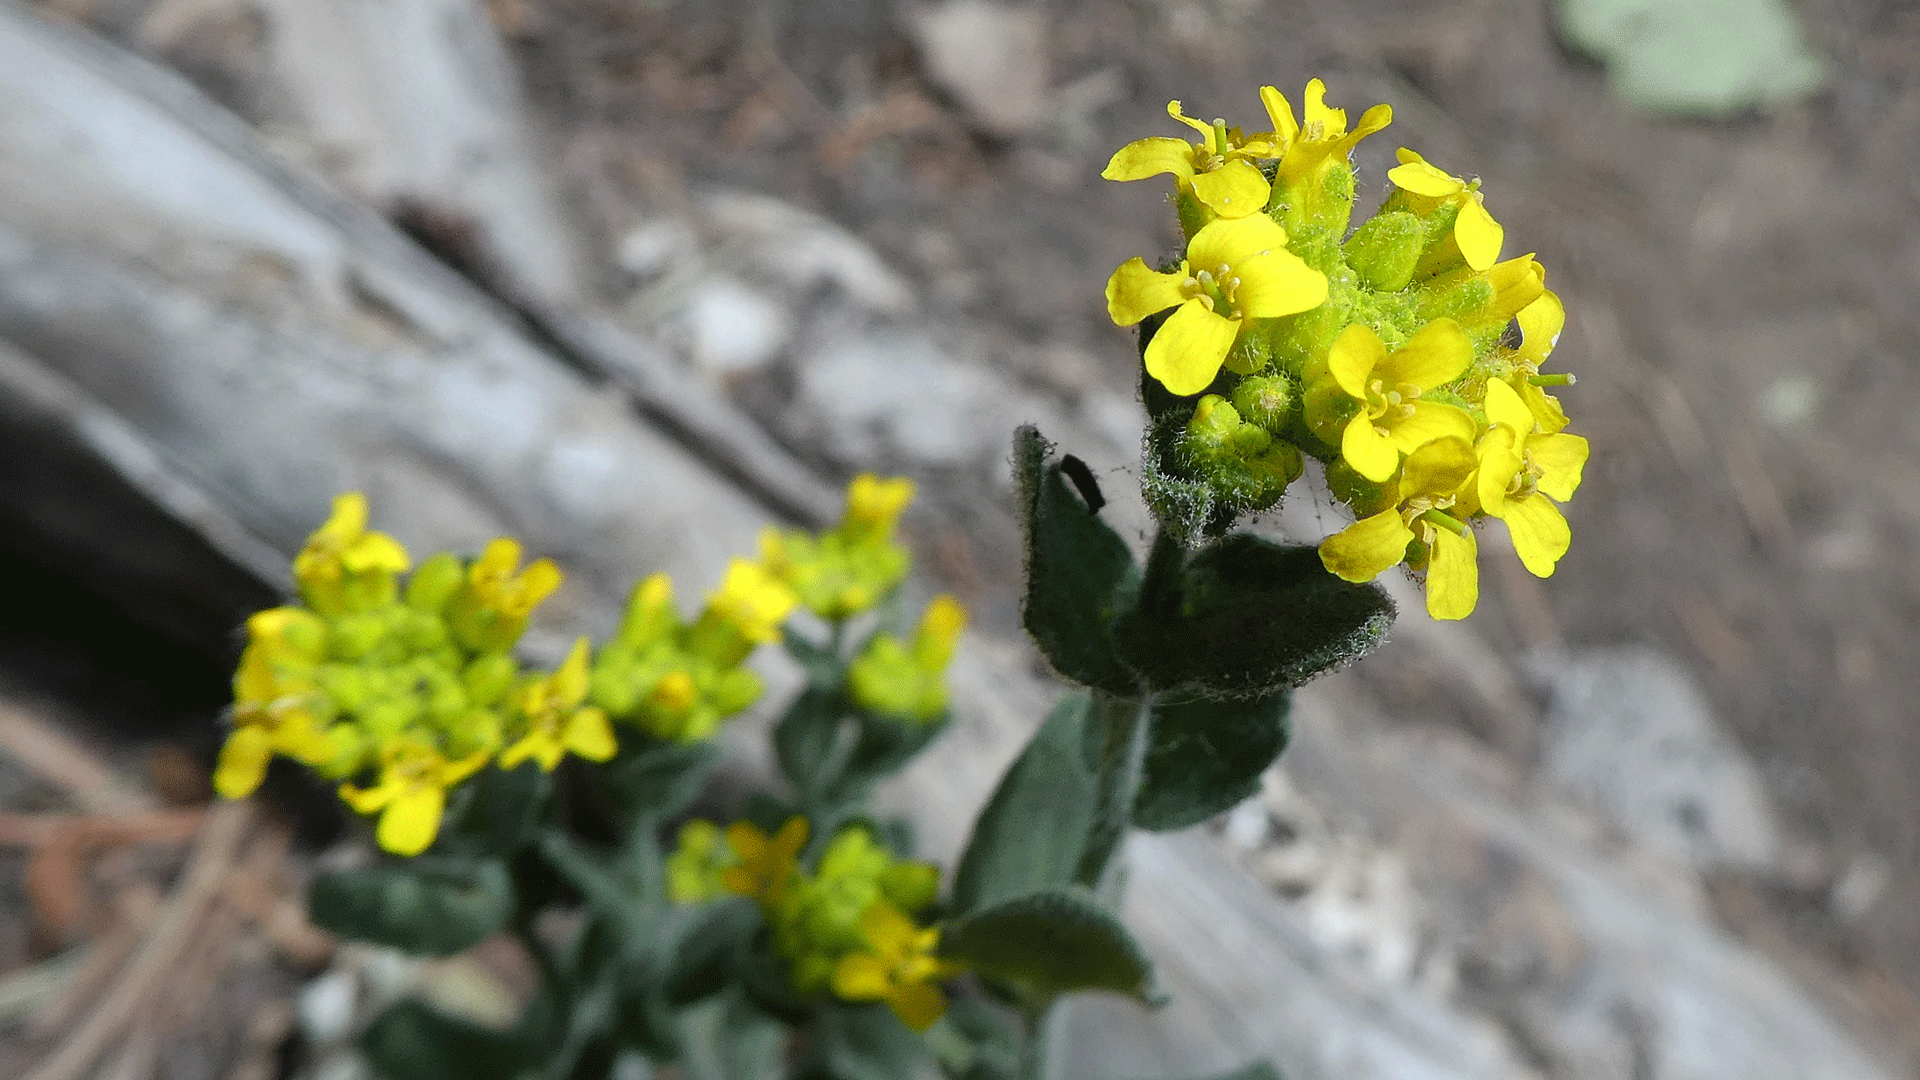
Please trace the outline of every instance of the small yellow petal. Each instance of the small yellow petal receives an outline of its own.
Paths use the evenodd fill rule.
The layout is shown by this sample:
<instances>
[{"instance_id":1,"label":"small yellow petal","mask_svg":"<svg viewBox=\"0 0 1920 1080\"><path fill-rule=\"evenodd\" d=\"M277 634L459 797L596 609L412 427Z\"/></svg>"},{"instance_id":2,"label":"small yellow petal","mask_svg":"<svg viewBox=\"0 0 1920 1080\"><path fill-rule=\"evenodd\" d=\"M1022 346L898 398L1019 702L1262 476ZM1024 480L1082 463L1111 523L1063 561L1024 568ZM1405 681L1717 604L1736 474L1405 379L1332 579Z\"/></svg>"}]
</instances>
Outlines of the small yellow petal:
<instances>
[{"instance_id":1,"label":"small yellow petal","mask_svg":"<svg viewBox=\"0 0 1920 1080\"><path fill-rule=\"evenodd\" d=\"M411 565L409 557L403 546L395 539L383 533L371 532L361 536L341 553L342 564L348 571L357 572L383 570L398 573L407 571Z\"/></svg>"},{"instance_id":2,"label":"small yellow petal","mask_svg":"<svg viewBox=\"0 0 1920 1080\"><path fill-rule=\"evenodd\" d=\"M1521 445L1525 436L1531 433L1534 423L1533 413L1510 386L1498 380L1488 380L1483 404L1489 425L1503 425L1511 429L1516 437L1516 446Z\"/></svg>"},{"instance_id":3,"label":"small yellow petal","mask_svg":"<svg viewBox=\"0 0 1920 1080\"><path fill-rule=\"evenodd\" d=\"M1535 495L1522 499L1508 500L1499 516L1506 522L1516 552L1528 571L1541 579L1552 575L1556 563L1570 548L1571 532L1562 512L1545 496Z\"/></svg>"},{"instance_id":4,"label":"small yellow petal","mask_svg":"<svg viewBox=\"0 0 1920 1080\"><path fill-rule=\"evenodd\" d=\"M1496 264L1504 239L1504 229L1485 209L1476 191L1462 205L1454 227L1454 239L1469 267L1476 271L1483 271Z\"/></svg>"},{"instance_id":5,"label":"small yellow petal","mask_svg":"<svg viewBox=\"0 0 1920 1080\"><path fill-rule=\"evenodd\" d=\"M1504 503L1508 486L1523 464L1521 457L1514 449L1521 437L1506 425L1496 423L1481 440L1477 450L1480 462L1477 473L1476 496L1484 512L1498 516ZM1489 384L1489 388L1505 385L1497 382Z\"/></svg>"},{"instance_id":6,"label":"small yellow petal","mask_svg":"<svg viewBox=\"0 0 1920 1080\"><path fill-rule=\"evenodd\" d=\"M213 776L214 790L224 799L242 799L254 792L263 780L272 756L271 737L264 729L254 726L243 726L234 730L223 745Z\"/></svg>"},{"instance_id":7,"label":"small yellow petal","mask_svg":"<svg viewBox=\"0 0 1920 1080\"><path fill-rule=\"evenodd\" d=\"M1532 413L1541 431L1550 434L1561 432L1568 424L1568 418L1557 400L1540 388L1522 379L1514 386Z\"/></svg>"},{"instance_id":8,"label":"small yellow petal","mask_svg":"<svg viewBox=\"0 0 1920 1080\"><path fill-rule=\"evenodd\" d=\"M946 1011L946 999L939 987L930 983L914 983L902 987L887 999L887 1003L904 1024L916 1032L924 1031L931 1027Z\"/></svg>"},{"instance_id":9,"label":"small yellow petal","mask_svg":"<svg viewBox=\"0 0 1920 1080\"><path fill-rule=\"evenodd\" d=\"M1143 260L1137 257L1125 262L1112 273L1106 287L1106 297L1110 316L1115 324L1121 326L1134 325L1149 315L1181 303L1183 299L1181 287L1187 276L1185 263L1176 272L1160 273L1148 268Z\"/></svg>"},{"instance_id":10,"label":"small yellow petal","mask_svg":"<svg viewBox=\"0 0 1920 1080\"><path fill-rule=\"evenodd\" d=\"M1351 397L1364 400L1374 368L1387 356L1384 344L1372 328L1356 323L1348 326L1330 348L1328 359L1329 369L1337 384Z\"/></svg>"},{"instance_id":11,"label":"small yellow petal","mask_svg":"<svg viewBox=\"0 0 1920 1080\"><path fill-rule=\"evenodd\" d=\"M1463 619L1473 611L1478 598L1477 543L1471 530L1463 536L1448 529L1435 526L1426 583L1426 597L1428 614L1435 619L1452 620Z\"/></svg>"},{"instance_id":12,"label":"small yellow petal","mask_svg":"<svg viewBox=\"0 0 1920 1080\"><path fill-rule=\"evenodd\" d=\"M1265 209L1270 193L1270 185L1258 168L1243 160L1236 159L1228 161L1216 170L1197 174L1192 177L1193 190L1198 200L1223 218L1238 218L1261 213Z\"/></svg>"},{"instance_id":13,"label":"small yellow petal","mask_svg":"<svg viewBox=\"0 0 1920 1080\"><path fill-rule=\"evenodd\" d=\"M1440 318L1428 322L1400 348L1376 365L1375 376L1384 379L1390 388L1398 383L1408 383L1426 390L1457 379L1471 365L1474 355L1472 342L1459 324L1450 319Z\"/></svg>"},{"instance_id":14,"label":"small yellow petal","mask_svg":"<svg viewBox=\"0 0 1920 1080\"><path fill-rule=\"evenodd\" d=\"M1341 447L1342 457L1364 478L1377 482L1383 482L1390 478L1399 464L1401 454L1391 438L1380 433L1366 413L1362 412L1351 419L1344 430Z\"/></svg>"},{"instance_id":15,"label":"small yellow petal","mask_svg":"<svg viewBox=\"0 0 1920 1080\"><path fill-rule=\"evenodd\" d=\"M566 659L551 677L551 689L556 702L567 708L577 707L585 698L590 683L588 660L589 640L583 635L578 637Z\"/></svg>"},{"instance_id":16,"label":"small yellow petal","mask_svg":"<svg viewBox=\"0 0 1920 1080\"><path fill-rule=\"evenodd\" d=\"M1183 112L1181 102L1176 99L1168 102L1167 111L1171 118L1189 127L1202 135L1204 149L1210 154L1218 152L1218 148L1214 146L1214 130L1212 126L1201 120L1187 117Z\"/></svg>"},{"instance_id":17,"label":"small yellow petal","mask_svg":"<svg viewBox=\"0 0 1920 1080\"><path fill-rule=\"evenodd\" d=\"M894 993L890 967L878 957L866 952L852 952L841 957L833 972L833 988L836 995L847 1001L876 1001L885 999Z\"/></svg>"},{"instance_id":18,"label":"small yellow petal","mask_svg":"<svg viewBox=\"0 0 1920 1080\"><path fill-rule=\"evenodd\" d=\"M1521 346L1516 353L1518 358L1538 366L1552 352L1565 326L1565 309L1556 294L1547 289L1542 295L1515 315L1522 334Z\"/></svg>"},{"instance_id":19,"label":"small yellow petal","mask_svg":"<svg viewBox=\"0 0 1920 1080\"><path fill-rule=\"evenodd\" d=\"M1463 410L1454 406L1437 402L1415 401L1412 405L1413 413L1396 421L1389 429L1389 438L1397 450L1410 454L1430 441L1446 439L1470 440L1477 432L1471 416Z\"/></svg>"},{"instance_id":20,"label":"small yellow petal","mask_svg":"<svg viewBox=\"0 0 1920 1080\"><path fill-rule=\"evenodd\" d=\"M1324 102L1326 88L1322 80L1316 78L1309 81L1303 95L1303 128L1312 131L1318 124L1321 138L1332 138L1346 133L1346 118L1344 110L1327 107Z\"/></svg>"},{"instance_id":21,"label":"small yellow petal","mask_svg":"<svg viewBox=\"0 0 1920 1080\"><path fill-rule=\"evenodd\" d=\"M1369 108L1362 116L1359 123L1347 137L1349 143L1356 142L1368 135L1379 131L1390 125L1392 118L1392 110L1390 105L1383 103Z\"/></svg>"},{"instance_id":22,"label":"small yellow petal","mask_svg":"<svg viewBox=\"0 0 1920 1080\"><path fill-rule=\"evenodd\" d=\"M1264 214L1245 217L1218 219L1201 228L1189 244L1186 262L1192 271L1204 270L1216 273L1221 266L1237 267L1251 256L1284 249L1287 239L1286 230Z\"/></svg>"},{"instance_id":23,"label":"small yellow petal","mask_svg":"<svg viewBox=\"0 0 1920 1080\"><path fill-rule=\"evenodd\" d=\"M1539 491L1563 503L1571 498L1581 482L1584 465L1588 459L1590 450L1588 442L1584 437L1565 434L1532 435L1526 442L1527 453L1542 472L1537 484Z\"/></svg>"},{"instance_id":24,"label":"small yellow petal","mask_svg":"<svg viewBox=\"0 0 1920 1080\"><path fill-rule=\"evenodd\" d=\"M401 795L387 806L376 829L376 840L385 851L404 856L416 856L430 846L437 833L444 808L445 794L441 788L422 784Z\"/></svg>"},{"instance_id":25,"label":"small yellow petal","mask_svg":"<svg viewBox=\"0 0 1920 1080\"><path fill-rule=\"evenodd\" d=\"M1225 318L1213 312L1198 298L1186 301L1159 328L1145 350L1144 361L1147 372L1175 395L1188 396L1201 392L1215 379L1239 331L1239 321Z\"/></svg>"},{"instance_id":26,"label":"small yellow petal","mask_svg":"<svg viewBox=\"0 0 1920 1080\"><path fill-rule=\"evenodd\" d=\"M612 758L617 750L617 742L605 712L597 708L590 707L576 711L568 720L564 737L567 749L582 758L590 761L603 762Z\"/></svg>"},{"instance_id":27,"label":"small yellow petal","mask_svg":"<svg viewBox=\"0 0 1920 1080\"><path fill-rule=\"evenodd\" d=\"M1282 145L1279 149L1284 150L1285 144L1290 143L1298 136L1299 128L1290 105L1285 96L1272 86L1264 86L1260 88L1259 95L1267 112L1275 133Z\"/></svg>"},{"instance_id":28,"label":"small yellow petal","mask_svg":"<svg viewBox=\"0 0 1920 1080\"><path fill-rule=\"evenodd\" d=\"M1397 153L1402 164L1388 171L1387 177L1394 185L1413 194L1433 198L1441 198L1459 193L1465 186L1463 181L1433 166L1411 150L1401 148Z\"/></svg>"},{"instance_id":29,"label":"small yellow petal","mask_svg":"<svg viewBox=\"0 0 1920 1080\"><path fill-rule=\"evenodd\" d=\"M1469 478L1479 462L1469 441L1463 438L1443 437L1428 441L1411 452L1401 467L1400 498L1404 500L1420 496L1453 496Z\"/></svg>"},{"instance_id":30,"label":"small yellow petal","mask_svg":"<svg viewBox=\"0 0 1920 1080\"><path fill-rule=\"evenodd\" d=\"M1391 508L1358 521L1320 543L1319 552L1325 569L1344 580L1356 583L1367 583L1404 559L1408 545L1414 538L1398 510Z\"/></svg>"},{"instance_id":31,"label":"small yellow petal","mask_svg":"<svg viewBox=\"0 0 1920 1080\"><path fill-rule=\"evenodd\" d=\"M1104 179L1123 182L1149 178L1156 175L1171 174L1184 180L1193 178L1194 145L1184 140L1165 137L1151 137L1127 144L1114 154L1101 174Z\"/></svg>"},{"instance_id":32,"label":"small yellow petal","mask_svg":"<svg viewBox=\"0 0 1920 1080\"><path fill-rule=\"evenodd\" d=\"M1491 313L1500 319L1511 319L1544 294L1545 268L1530 254L1506 261L1495 263L1484 272L1485 277L1495 288L1495 295L1490 307Z\"/></svg>"},{"instance_id":33,"label":"small yellow petal","mask_svg":"<svg viewBox=\"0 0 1920 1080\"><path fill-rule=\"evenodd\" d=\"M1234 268L1241 281L1234 300L1246 318L1275 318L1311 310L1324 303L1328 294L1328 281L1326 276L1289 251L1276 250L1247 258Z\"/></svg>"}]
</instances>

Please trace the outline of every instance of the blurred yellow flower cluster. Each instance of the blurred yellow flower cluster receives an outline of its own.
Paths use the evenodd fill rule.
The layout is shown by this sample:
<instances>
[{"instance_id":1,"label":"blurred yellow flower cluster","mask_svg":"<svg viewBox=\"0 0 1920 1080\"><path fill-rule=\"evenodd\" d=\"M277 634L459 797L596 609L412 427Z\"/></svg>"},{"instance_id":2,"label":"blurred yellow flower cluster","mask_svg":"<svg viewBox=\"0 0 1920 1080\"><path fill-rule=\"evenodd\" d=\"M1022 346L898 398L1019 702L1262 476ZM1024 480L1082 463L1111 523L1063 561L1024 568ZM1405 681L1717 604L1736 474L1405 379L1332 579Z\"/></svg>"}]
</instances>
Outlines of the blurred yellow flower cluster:
<instances>
[{"instance_id":1,"label":"blurred yellow flower cluster","mask_svg":"<svg viewBox=\"0 0 1920 1080\"><path fill-rule=\"evenodd\" d=\"M1387 178L1394 187L1374 214L1352 229L1357 184L1349 156L1355 143L1392 122L1388 105L1371 107L1352 128L1316 78L1306 87L1300 119L1278 89L1260 89L1270 130L1247 135L1224 121L1191 121L1174 102L1168 112L1200 134L1199 143L1154 136L1117 151L1103 176L1124 181L1170 174L1186 246L1155 269L1137 257L1118 267L1107 284L1108 311L1116 325L1145 327L1144 367L1153 422L1144 488L1161 520L1189 533L1272 507L1299 473L1303 455L1324 463L1329 489L1360 518L1320 548L1329 571L1361 583L1400 563L1425 575L1429 612L1439 618L1463 618L1478 602L1476 520L1500 518L1527 570L1546 577L1569 546L1571 532L1559 507L1578 487L1589 449L1546 388L1572 383L1572 376L1541 373L1564 324L1565 312L1532 254L1501 260L1505 231L1486 208L1478 180L1455 177L1404 147Z\"/></svg>"},{"instance_id":2,"label":"blurred yellow flower cluster","mask_svg":"<svg viewBox=\"0 0 1920 1080\"><path fill-rule=\"evenodd\" d=\"M793 990L803 997L836 996L847 1001L884 1001L910 1028L925 1030L946 1010L946 998L938 984L958 971L937 957L938 928L920 926L914 918L930 906L938 893L938 870L929 864L900 859L878 843L867 829L856 824L841 828L825 846L812 873L802 865L801 854L808 838L808 820L795 816L770 835L748 822L734 822L722 832L716 824L697 820L682 828L679 846L669 859L668 886L676 903L702 902L730 892L755 899L770 928L775 949L787 960Z\"/></svg>"}]
</instances>

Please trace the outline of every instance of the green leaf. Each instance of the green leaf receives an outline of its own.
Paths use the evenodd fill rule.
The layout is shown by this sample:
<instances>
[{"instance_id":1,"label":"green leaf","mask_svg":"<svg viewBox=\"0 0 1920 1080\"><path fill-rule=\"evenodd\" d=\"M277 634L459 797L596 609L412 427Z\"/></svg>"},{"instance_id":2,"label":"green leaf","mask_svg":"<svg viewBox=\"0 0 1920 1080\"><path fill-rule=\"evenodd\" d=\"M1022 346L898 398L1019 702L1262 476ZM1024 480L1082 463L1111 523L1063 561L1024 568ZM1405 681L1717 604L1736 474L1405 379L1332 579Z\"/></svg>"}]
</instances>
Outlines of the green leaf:
<instances>
[{"instance_id":1,"label":"green leaf","mask_svg":"<svg viewBox=\"0 0 1920 1080\"><path fill-rule=\"evenodd\" d=\"M1087 759L1086 745L1096 724L1097 705L1088 694L1076 692L1065 694L1006 773L980 813L956 872L952 896L953 911L964 914L1052 886L1064 886L1074 881L1094 830L1099 783Z\"/></svg>"},{"instance_id":2,"label":"green leaf","mask_svg":"<svg viewBox=\"0 0 1920 1080\"><path fill-rule=\"evenodd\" d=\"M1133 809L1133 825L1148 830L1176 830L1207 820L1259 792L1261 774L1280 756L1290 737L1290 692L1283 690L1258 698L1239 700L1190 699L1183 701L1156 700L1152 706L1142 780Z\"/></svg>"},{"instance_id":3,"label":"green leaf","mask_svg":"<svg viewBox=\"0 0 1920 1080\"><path fill-rule=\"evenodd\" d=\"M825 794L829 801L842 806L862 800L874 784L900 769L929 744L945 728L946 716L922 723L906 723L883 717L860 715L855 718L854 738L839 776Z\"/></svg>"},{"instance_id":4,"label":"green leaf","mask_svg":"<svg viewBox=\"0 0 1920 1080\"><path fill-rule=\"evenodd\" d=\"M371 1024L359 1039L359 1047L379 1074L408 1080L512 1080L528 1062L526 1048L517 1038L439 1012L416 999L405 999L390 1008Z\"/></svg>"},{"instance_id":5,"label":"green leaf","mask_svg":"<svg viewBox=\"0 0 1920 1080\"><path fill-rule=\"evenodd\" d=\"M899 1021L889 1008L881 1004L850 1004L834 1002L819 1008L813 1030L822 1071L836 1080L898 1080L923 1074L931 1056L925 1041Z\"/></svg>"},{"instance_id":6,"label":"green leaf","mask_svg":"<svg viewBox=\"0 0 1920 1080\"><path fill-rule=\"evenodd\" d=\"M1567 44L1606 62L1616 93L1630 105L1650 111L1677 115L1714 117L1804 100L1827 82L1829 65L1807 46L1792 9L1784 0L1559 0L1557 22Z\"/></svg>"},{"instance_id":7,"label":"green leaf","mask_svg":"<svg viewBox=\"0 0 1920 1080\"><path fill-rule=\"evenodd\" d=\"M838 689L809 686L798 695L774 729L772 739L776 757L783 774L808 805L814 803L838 780L849 753L845 699Z\"/></svg>"},{"instance_id":8,"label":"green leaf","mask_svg":"<svg viewBox=\"0 0 1920 1080\"><path fill-rule=\"evenodd\" d=\"M738 957L761 927L762 921L756 906L744 897L708 905L696 911L677 939L665 983L666 998L671 1004L683 1006L710 996L725 988L734 978Z\"/></svg>"},{"instance_id":9,"label":"green leaf","mask_svg":"<svg viewBox=\"0 0 1920 1080\"><path fill-rule=\"evenodd\" d=\"M1138 694L1137 680L1116 655L1107 630L1120 611L1130 602L1140 571L1126 542L1100 519L1063 472L1063 463L1050 461L1052 448L1032 426L1023 426L1015 433L1014 458L1015 479L1020 491L1026 554L1026 593L1023 604L1023 623L1055 671L1068 680L1123 696ZM1084 486L1093 486L1092 476L1082 466L1072 479Z\"/></svg>"},{"instance_id":10,"label":"green leaf","mask_svg":"<svg viewBox=\"0 0 1920 1080\"><path fill-rule=\"evenodd\" d=\"M722 753L713 743L676 744L643 739L636 730L628 729L620 731L622 743L616 757L605 765L589 771L623 820L630 822L642 815L665 820L681 813L699 796Z\"/></svg>"},{"instance_id":11,"label":"green leaf","mask_svg":"<svg viewBox=\"0 0 1920 1080\"><path fill-rule=\"evenodd\" d=\"M1155 692L1184 697L1255 698L1301 684L1328 670L1354 661L1380 642L1396 611L1378 585L1347 583L1326 571L1314 546L1280 544L1247 534L1234 534L1197 552L1175 571L1152 575L1139 604L1114 630L1124 656ZM1155 561L1174 558L1155 551Z\"/></svg>"},{"instance_id":12,"label":"green leaf","mask_svg":"<svg viewBox=\"0 0 1920 1080\"><path fill-rule=\"evenodd\" d=\"M542 856L565 880L576 888L605 927L625 940L624 952L632 954L648 942L648 936L637 933L663 905L663 888L658 880L643 882L625 866L626 859L609 859L585 851L568 835L557 830L547 832L540 838L539 849ZM653 844L652 836L646 836L639 843Z\"/></svg>"},{"instance_id":13,"label":"green leaf","mask_svg":"<svg viewBox=\"0 0 1920 1080\"><path fill-rule=\"evenodd\" d=\"M688 1080L760 1080L779 1075L787 1033L780 1023L756 1006L755 1002L739 992L731 992L709 1000L687 1010L685 1021L685 1052L678 1063Z\"/></svg>"},{"instance_id":14,"label":"green leaf","mask_svg":"<svg viewBox=\"0 0 1920 1080\"><path fill-rule=\"evenodd\" d=\"M970 969L982 978L1011 987L1024 1001L1040 1007L1064 992L1105 989L1152 1003L1151 966L1138 944L1116 918L1081 891L1048 890L1002 902L958 921L942 933L941 955Z\"/></svg>"},{"instance_id":15,"label":"green leaf","mask_svg":"<svg viewBox=\"0 0 1920 1080\"><path fill-rule=\"evenodd\" d=\"M513 770L483 769L471 781L472 797L454 825L453 836L468 841L482 853L504 855L512 853L530 842L552 791L552 776L528 760Z\"/></svg>"},{"instance_id":16,"label":"green leaf","mask_svg":"<svg viewBox=\"0 0 1920 1080\"><path fill-rule=\"evenodd\" d=\"M497 860L447 860L416 858L406 863L326 873L316 879L309 893L308 912L315 925L341 936L395 948L412 954L446 956L465 950L504 926L515 908L515 893L506 867Z\"/></svg>"}]
</instances>

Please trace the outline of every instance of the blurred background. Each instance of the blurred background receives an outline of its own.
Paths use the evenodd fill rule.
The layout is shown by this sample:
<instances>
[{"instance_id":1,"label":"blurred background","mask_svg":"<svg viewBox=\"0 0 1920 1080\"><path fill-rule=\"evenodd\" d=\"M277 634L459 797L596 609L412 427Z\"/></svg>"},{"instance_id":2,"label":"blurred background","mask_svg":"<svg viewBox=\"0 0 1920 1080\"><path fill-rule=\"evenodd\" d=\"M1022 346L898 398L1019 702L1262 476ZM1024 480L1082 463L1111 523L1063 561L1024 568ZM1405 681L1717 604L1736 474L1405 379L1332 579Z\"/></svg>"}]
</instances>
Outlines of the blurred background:
<instances>
[{"instance_id":1,"label":"blurred background","mask_svg":"<svg viewBox=\"0 0 1920 1080\"><path fill-rule=\"evenodd\" d=\"M1183 135L1164 108L1264 129L1256 88L1325 79L1332 106L1394 105L1395 124L1358 147L1363 209L1380 196L1397 146L1483 183L1511 256L1536 251L1570 316L1549 368L1578 376L1560 397L1594 454L1569 512L1575 544L1550 581L1528 577L1489 529L1480 608L1465 626L1434 626L1411 604L1387 647L1302 700L1298 744L1259 800L1169 849L1205 862L1197 904L1267 928L1302 966L1275 990L1226 994L1152 1038L1272 1050L1289 1076L1860 1077L1920 1074L1920 532L1920 11L1895 0L1038 0L5 0L0 3L0 820L0 1073L45 1079L356 1076L338 1044L367 999L421 985L479 1016L506 1015L525 974L509 954L424 971L336 949L298 920L301 877L345 834L295 782L221 849L201 809L240 621L286 588L285 560L339 489L365 488L382 523L420 551L513 530L575 574L535 651L608 624L629 580L664 565L699 590L764 520L821 521L854 471L912 474L923 495L909 523L928 588L952 589L976 612L979 681L1039 678L1017 643L1019 548L1004 466L1011 427L1028 421L1090 464L1139 534L1134 336L1110 325L1101 292L1112 267L1178 242L1162 185L1098 179L1114 149L1144 135ZM956 799L983 790L1031 717L954 750ZM1314 541L1342 523L1307 483L1266 526ZM170 972L194 993L112 995L139 957L193 957ZM1069 1026L1096 1035L1136 1025L1122 1006L1091 1005ZM1103 1076L1165 1072L1119 1034ZM1284 1000L1317 994L1353 1007L1311 1016ZM202 866L237 884L181 895Z\"/></svg>"}]
</instances>

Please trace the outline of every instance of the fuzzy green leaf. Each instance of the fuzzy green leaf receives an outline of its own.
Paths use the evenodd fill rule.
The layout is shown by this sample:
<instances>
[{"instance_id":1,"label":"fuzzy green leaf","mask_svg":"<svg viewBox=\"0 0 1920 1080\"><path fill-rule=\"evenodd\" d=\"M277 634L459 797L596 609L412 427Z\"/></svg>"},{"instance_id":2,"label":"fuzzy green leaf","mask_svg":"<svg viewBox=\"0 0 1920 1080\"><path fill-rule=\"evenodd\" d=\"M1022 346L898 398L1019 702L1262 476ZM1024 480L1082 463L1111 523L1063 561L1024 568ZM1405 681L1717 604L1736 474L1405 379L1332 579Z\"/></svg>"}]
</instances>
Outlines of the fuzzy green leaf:
<instances>
[{"instance_id":1,"label":"fuzzy green leaf","mask_svg":"<svg viewBox=\"0 0 1920 1080\"><path fill-rule=\"evenodd\" d=\"M1026 593L1023 605L1023 623L1055 671L1068 680L1120 695L1138 694L1137 681L1116 655L1107 628L1130 601L1140 573L1128 545L1096 515L1080 486L1097 496L1097 486L1084 467L1063 474L1063 463L1051 460L1052 448L1032 426L1024 426L1016 432L1014 452L1015 479L1020 491L1026 554Z\"/></svg>"},{"instance_id":2,"label":"fuzzy green leaf","mask_svg":"<svg viewBox=\"0 0 1920 1080\"><path fill-rule=\"evenodd\" d=\"M495 860L459 861L416 858L405 863L326 873L316 879L309 893L308 910L314 925L345 937L390 947L418 955L448 956L466 949L503 927L515 908L515 892L505 865Z\"/></svg>"},{"instance_id":3,"label":"fuzzy green leaf","mask_svg":"<svg viewBox=\"0 0 1920 1080\"><path fill-rule=\"evenodd\" d=\"M527 1049L517 1038L441 1013L416 999L405 999L390 1008L371 1024L359 1039L359 1047L380 1075L418 1080L509 1080L519 1075L527 1057Z\"/></svg>"},{"instance_id":4,"label":"fuzzy green leaf","mask_svg":"<svg viewBox=\"0 0 1920 1080\"><path fill-rule=\"evenodd\" d=\"M1394 606L1377 584L1349 584L1326 571L1314 546L1283 545L1246 534L1232 535L1193 554L1179 570L1160 577L1135 608L1115 628L1116 639L1125 658L1155 692L1181 697L1254 698L1301 684L1319 674L1356 660L1380 642L1394 615Z\"/></svg>"},{"instance_id":5,"label":"fuzzy green leaf","mask_svg":"<svg viewBox=\"0 0 1920 1080\"><path fill-rule=\"evenodd\" d=\"M1183 701L1156 701L1152 707L1142 780L1133 810L1133 825L1155 831L1179 829L1207 820L1258 792L1261 774L1278 758L1288 743L1290 692L1283 690L1258 698L1235 700L1190 699Z\"/></svg>"},{"instance_id":6,"label":"fuzzy green leaf","mask_svg":"<svg viewBox=\"0 0 1920 1080\"><path fill-rule=\"evenodd\" d=\"M717 993L732 981L738 956L763 923L752 901L740 898L708 905L696 912L678 938L665 984L666 1000L675 1005L685 1005Z\"/></svg>"},{"instance_id":7,"label":"fuzzy green leaf","mask_svg":"<svg viewBox=\"0 0 1920 1080\"><path fill-rule=\"evenodd\" d=\"M996 790L979 814L956 873L951 901L956 912L966 913L1050 887L1073 883L1095 830L1098 783L1085 749L1097 720L1097 706L1090 696L1078 692L1065 694L1002 778Z\"/></svg>"},{"instance_id":8,"label":"fuzzy green leaf","mask_svg":"<svg viewBox=\"0 0 1920 1080\"><path fill-rule=\"evenodd\" d=\"M665 820L679 814L698 797L722 753L713 743L676 744L645 739L631 729L621 731L621 745L615 757L603 767L592 770L590 774L623 819L630 822L643 815Z\"/></svg>"},{"instance_id":9,"label":"fuzzy green leaf","mask_svg":"<svg viewBox=\"0 0 1920 1080\"><path fill-rule=\"evenodd\" d=\"M960 920L942 934L941 953L987 980L1008 987L1029 1004L1042 1005L1061 994L1081 990L1104 990L1129 995L1149 1003L1153 1002L1151 966L1137 942L1113 915L1081 891L1047 890L1005 901Z\"/></svg>"}]
</instances>

